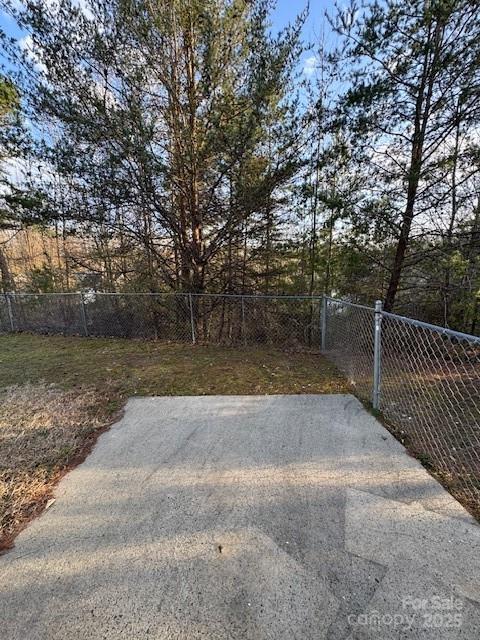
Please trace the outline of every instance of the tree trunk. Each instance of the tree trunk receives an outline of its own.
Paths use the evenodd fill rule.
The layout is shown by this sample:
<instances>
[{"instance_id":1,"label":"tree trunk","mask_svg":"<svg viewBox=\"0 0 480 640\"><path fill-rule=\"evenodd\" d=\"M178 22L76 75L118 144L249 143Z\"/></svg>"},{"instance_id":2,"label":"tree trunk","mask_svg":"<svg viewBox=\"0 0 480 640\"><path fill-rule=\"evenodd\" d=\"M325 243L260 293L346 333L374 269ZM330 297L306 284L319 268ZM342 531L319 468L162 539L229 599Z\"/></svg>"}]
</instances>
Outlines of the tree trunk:
<instances>
[{"instance_id":1,"label":"tree trunk","mask_svg":"<svg viewBox=\"0 0 480 640\"><path fill-rule=\"evenodd\" d=\"M15 289L13 277L10 271L7 260L6 256L1 246L0 247L0 270L2 291L5 293L13 291Z\"/></svg>"},{"instance_id":2,"label":"tree trunk","mask_svg":"<svg viewBox=\"0 0 480 640\"><path fill-rule=\"evenodd\" d=\"M432 96L438 61L443 25L437 21L433 36L426 47L421 78L415 105L414 132L412 138L412 147L410 163L408 174L407 201L403 216L388 288L384 303L384 310L391 312L395 302L410 237L417 192L423 163L423 150L427 125L429 120Z\"/></svg>"},{"instance_id":3,"label":"tree trunk","mask_svg":"<svg viewBox=\"0 0 480 640\"><path fill-rule=\"evenodd\" d=\"M475 209L467 254L468 267L462 282L462 289L466 292L468 296L463 305L464 309L463 322L464 330L475 333L477 324L478 306L479 300L478 289L475 285L478 257L480 250L480 198L479 196ZM474 296L473 303L469 297Z\"/></svg>"},{"instance_id":4,"label":"tree trunk","mask_svg":"<svg viewBox=\"0 0 480 640\"><path fill-rule=\"evenodd\" d=\"M317 143L315 163L315 182L312 205L312 219L311 236L310 259L310 278L309 295L312 296L314 291L315 285L316 256L317 254L317 213L318 203L319 169L320 137L320 136L317 132Z\"/></svg>"},{"instance_id":5,"label":"tree trunk","mask_svg":"<svg viewBox=\"0 0 480 640\"><path fill-rule=\"evenodd\" d=\"M445 247L447 254L447 262L444 272L443 297L444 317L444 326L448 328L450 317L450 296L451 274L451 266L450 262L454 229L457 215L457 169L459 152L460 130L460 122L459 113L460 107L459 103L460 99L458 99L455 112L455 116L457 120L455 130L455 142L453 155L452 178L451 212L446 237Z\"/></svg>"},{"instance_id":6,"label":"tree trunk","mask_svg":"<svg viewBox=\"0 0 480 640\"><path fill-rule=\"evenodd\" d=\"M394 262L384 303L384 307L385 311L391 312L394 304L399 285L407 248L414 215L414 206L416 194L418 186L418 176L409 180L407 202L406 209L403 217L399 239L397 245Z\"/></svg>"}]
</instances>

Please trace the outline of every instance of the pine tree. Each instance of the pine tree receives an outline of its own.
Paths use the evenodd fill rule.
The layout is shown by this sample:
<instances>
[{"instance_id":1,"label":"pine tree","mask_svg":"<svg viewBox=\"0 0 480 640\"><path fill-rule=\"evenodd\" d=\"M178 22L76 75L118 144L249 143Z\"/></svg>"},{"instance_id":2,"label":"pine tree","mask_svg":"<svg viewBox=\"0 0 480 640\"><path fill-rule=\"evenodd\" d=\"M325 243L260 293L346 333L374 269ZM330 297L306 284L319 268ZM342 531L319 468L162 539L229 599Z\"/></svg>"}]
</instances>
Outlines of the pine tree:
<instances>
[{"instance_id":1,"label":"pine tree","mask_svg":"<svg viewBox=\"0 0 480 640\"><path fill-rule=\"evenodd\" d=\"M35 56L23 56L22 88L34 121L48 124L41 160L52 165L64 191L62 201L77 233L96 236L106 230L111 252L116 253L119 243L141 247L141 258L135 266L138 287L154 290L166 287L200 292L209 286L225 286L217 280L220 265L247 228L258 227L258 219L275 213L282 189L298 171L300 131L295 97L291 97L293 72L301 47L299 41L301 19L277 37L269 33L270 0L207 0L130 2L123 0L95 0L86 14L68 0L57 7L33 1L17 14L18 23L30 31ZM241 177L252 166L257 167L256 180L248 186ZM223 284L230 277L222 273Z\"/></svg>"},{"instance_id":2,"label":"pine tree","mask_svg":"<svg viewBox=\"0 0 480 640\"><path fill-rule=\"evenodd\" d=\"M395 238L389 282L385 297L385 309L391 310L395 302L402 274L412 243L412 234L425 234L432 226L425 217L437 203L430 196L435 183L434 170L445 151L445 146L459 125L469 126L478 121L479 111L478 99L480 42L478 38L480 19L477 3L470 0L411 0L407 2L373 3L360 12L354 2L347 12L339 11L333 26L345 40L344 59L349 66L348 79L351 85L344 98L344 106L357 137L357 144L363 153L362 161L370 166L370 193L379 193L379 185L383 183L385 196L384 224Z\"/></svg>"}]
</instances>

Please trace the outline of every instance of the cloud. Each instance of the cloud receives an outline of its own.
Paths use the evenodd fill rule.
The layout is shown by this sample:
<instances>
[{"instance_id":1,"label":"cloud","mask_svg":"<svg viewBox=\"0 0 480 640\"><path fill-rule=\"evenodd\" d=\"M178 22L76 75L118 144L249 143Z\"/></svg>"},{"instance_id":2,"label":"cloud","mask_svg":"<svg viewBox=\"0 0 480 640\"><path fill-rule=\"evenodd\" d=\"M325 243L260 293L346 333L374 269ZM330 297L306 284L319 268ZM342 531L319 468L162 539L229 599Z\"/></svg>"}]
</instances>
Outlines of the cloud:
<instances>
[{"instance_id":1,"label":"cloud","mask_svg":"<svg viewBox=\"0 0 480 640\"><path fill-rule=\"evenodd\" d=\"M27 170L28 170L27 163L25 159L17 157L9 157L2 160L0 164L0 176L5 179L11 184L19 186L24 182ZM6 183L0 184L0 196L10 192L12 188Z\"/></svg>"},{"instance_id":2,"label":"cloud","mask_svg":"<svg viewBox=\"0 0 480 640\"><path fill-rule=\"evenodd\" d=\"M30 34L23 37L18 40L18 45L20 49L24 52L30 61L32 61L34 66L36 70L44 74L45 74L47 70L45 65L41 61L38 54L35 50L35 46L33 42L32 36Z\"/></svg>"},{"instance_id":3,"label":"cloud","mask_svg":"<svg viewBox=\"0 0 480 640\"><path fill-rule=\"evenodd\" d=\"M303 72L304 74L309 76L313 74L315 72L317 64L317 58L315 55L308 57L304 62Z\"/></svg>"},{"instance_id":4,"label":"cloud","mask_svg":"<svg viewBox=\"0 0 480 640\"><path fill-rule=\"evenodd\" d=\"M92 21L95 19L94 15L92 11L91 4L89 0L76 0L75 4L79 7L87 19Z\"/></svg>"}]
</instances>

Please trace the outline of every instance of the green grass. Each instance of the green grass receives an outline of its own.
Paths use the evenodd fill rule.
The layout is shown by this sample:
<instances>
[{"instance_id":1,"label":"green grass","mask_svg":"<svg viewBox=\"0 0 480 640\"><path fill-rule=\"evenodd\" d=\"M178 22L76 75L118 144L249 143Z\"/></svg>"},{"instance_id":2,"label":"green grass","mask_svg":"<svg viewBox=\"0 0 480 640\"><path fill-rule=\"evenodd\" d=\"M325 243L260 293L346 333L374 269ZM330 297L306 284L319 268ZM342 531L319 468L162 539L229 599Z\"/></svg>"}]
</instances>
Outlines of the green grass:
<instances>
[{"instance_id":1,"label":"green grass","mask_svg":"<svg viewBox=\"0 0 480 640\"><path fill-rule=\"evenodd\" d=\"M265 347L233 348L229 347L157 343L122 339L101 339L21 334L0 337L0 388L27 382L34 383L41 381L57 384L64 389L83 387L98 388L103 392L108 388L111 392L114 410L120 397L139 395L264 394L331 393L347 391L345 381L335 368L320 355L313 353L290 353Z\"/></svg>"}]
</instances>

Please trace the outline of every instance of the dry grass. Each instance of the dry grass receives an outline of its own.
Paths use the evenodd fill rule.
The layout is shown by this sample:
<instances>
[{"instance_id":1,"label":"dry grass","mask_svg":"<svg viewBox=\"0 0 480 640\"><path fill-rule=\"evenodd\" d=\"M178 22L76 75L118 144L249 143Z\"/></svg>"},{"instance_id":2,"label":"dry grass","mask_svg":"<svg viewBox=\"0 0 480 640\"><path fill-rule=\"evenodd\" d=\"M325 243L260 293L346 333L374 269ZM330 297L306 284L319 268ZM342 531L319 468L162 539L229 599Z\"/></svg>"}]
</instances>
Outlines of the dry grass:
<instances>
[{"instance_id":1,"label":"dry grass","mask_svg":"<svg viewBox=\"0 0 480 640\"><path fill-rule=\"evenodd\" d=\"M60 475L83 449L91 436L106 424L109 415L102 409L104 404L102 396L94 390L86 391L64 391L52 384L41 383L11 386L0 393L0 538L5 543L20 526L43 505L50 495L52 486Z\"/></svg>"},{"instance_id":2,"label":"dry grass","mask_svg":"<svg viewBox=\"0 0 480 640\"><path fill-rule=\"evenodd\" d=\"M21 334L0 337L0 546L9 544L15 534L29 518L41 509L51 495L54 484L65 470L77 462L93 443L99 431L111 422L129 396L141 395L265 394L288 393L333 393L347 391L345 380L332 365L316 353L289 353L276 349L254 347L241 349L211 346L159 343L120 339L97 339Z\"/></svg>"}]
</instances>

